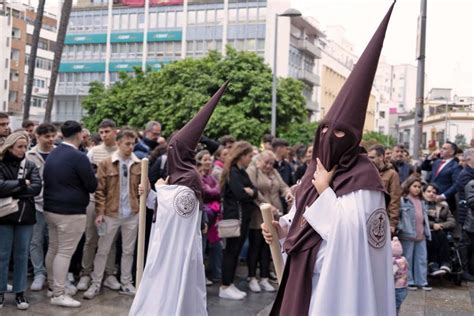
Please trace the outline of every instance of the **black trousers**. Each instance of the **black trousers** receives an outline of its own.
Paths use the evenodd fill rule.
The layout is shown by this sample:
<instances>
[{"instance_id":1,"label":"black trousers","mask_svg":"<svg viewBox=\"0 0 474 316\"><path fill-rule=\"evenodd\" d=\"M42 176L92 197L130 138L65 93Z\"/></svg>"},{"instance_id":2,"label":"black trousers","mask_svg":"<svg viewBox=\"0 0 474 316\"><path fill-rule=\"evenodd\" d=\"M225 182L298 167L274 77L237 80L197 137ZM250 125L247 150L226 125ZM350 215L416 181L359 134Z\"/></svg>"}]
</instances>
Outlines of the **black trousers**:
<instances>
[{"instance_id":1,"label":"black trousers","mask_svg":"<svg viewBox=\"0 0 474 316\"><path fill-rule=\"evenodd\" d=\"M239 256L243 245L248 235L250 219L243 219L241 222L241 233L240 237L230 238L226 238L226 243L225 248L223 252L222 269L222 285L227 286L231 285L234 281L234 279L239 259Z\"/></svg>"},{"instance_id":2,"label":"black trousers","mask_svg":"<svg viewBox=\"0 0 474 316\"><path fill-rule=\"evenodd\" d=\"M269 272L270 260L271 254L269 246L265 241L262 234L262 230L258 229L249 229L249 247L247 259L249 277L256 277L257 264L260 263L260 278L269 278Z\"/></svg>"},{"instance_id":3,"label":"black trousers","mask_svg":"<svg viewBox=\"0 0 474 316\"><path fill-rule=\"evenodd\" d=\"M443 230L436 231L432 230L431 233L431 241L427 241L428 258L428 262L432 262L437 263L440 265L448 264L450 262L449 253L449 245L446 234Z\"/></svg>"}]
</instances>

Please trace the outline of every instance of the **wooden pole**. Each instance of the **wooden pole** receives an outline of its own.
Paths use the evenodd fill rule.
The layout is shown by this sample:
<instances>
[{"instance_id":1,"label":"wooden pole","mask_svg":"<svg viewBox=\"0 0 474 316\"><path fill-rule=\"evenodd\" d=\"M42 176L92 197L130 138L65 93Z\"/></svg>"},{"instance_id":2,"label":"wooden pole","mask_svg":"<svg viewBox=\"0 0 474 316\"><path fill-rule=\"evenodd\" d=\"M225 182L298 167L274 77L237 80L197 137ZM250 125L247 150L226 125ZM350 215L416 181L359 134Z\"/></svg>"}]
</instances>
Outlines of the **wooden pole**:
<instances>
[{"instance_id":1,"label":"wooden pole","mask_svg":"<svg viewBox=\"0 0 474 316\"><path fill-rule=\"evenodd\" d=\"M148 166L149 162L148 158L143 158L141 164L141 184L144 189L144 194L140 195L139 216L138 239L137 261L136 274L136 288L139 288L143 273L144 267L145 236L146 216L146 202L149 182L148 177Z\"/></svg>"},{"instance_id":2,"label":"wooden pole","mask_svg":"<svg viewBox=\"0 0 474 316\"><path fill-rule=\"evenodd\" d=\"M271 209L271 205L267 203L260 204L260 208L265 225L269 228L269 230L272 235L273 240L270 246L270 248L277 276L278 282L280 284L282 278L284 265L283 258L277 232L275 228L272 223L273 219L273 215Z\"/></svg>"}]
</instances>

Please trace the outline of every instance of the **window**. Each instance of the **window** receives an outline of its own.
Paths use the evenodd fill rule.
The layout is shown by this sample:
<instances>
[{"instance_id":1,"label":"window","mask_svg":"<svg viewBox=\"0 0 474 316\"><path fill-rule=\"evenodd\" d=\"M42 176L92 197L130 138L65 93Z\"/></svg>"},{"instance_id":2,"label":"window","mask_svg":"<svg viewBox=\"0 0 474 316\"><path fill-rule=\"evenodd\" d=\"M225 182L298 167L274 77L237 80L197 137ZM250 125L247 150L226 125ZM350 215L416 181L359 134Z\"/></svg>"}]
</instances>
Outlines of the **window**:
<instances>
[{"instance_id":1,"label":"window","mask_svg":"<svg viewBox=\"0 0 474 316\"><path fill-rule=\"evenodd\" d=\"M266 8L262 7L260 7L258 11L258 17L259 21L265 21L266 19Z\"/></svg>"},{"instance_id":2,"label":"window","mask_svg":"<svg viewBox=\"0 0 474 316\"><path fill-rule=\"evenodd\" d=\"M165 28L166 26L166 12L159 12L158 15L158 28Z\"/></svg>"},{"instance_id":3,"label":"window","mask_svg":"<svg viewBox=\"0 0 474 316\"><path fill-rule=\"evenodd\" d=\"M258 15L257 8L249 8L248 11L248 20L253 22L258 20Z\"/></svg>"},{"instance_id":4,"label":"window","mask_svg":"<svg viewBox=\"0 0 474 316\"><path fill-rule=\"evenodd\" d=\"M206 11L202 10L198 10L200 11L197 11L197 24L205 24L206 22L205 17L206 19Z\"/></svg>"},{"instance_id":5,"label":"window","mask_svg":"<svg viewBox=\"0 0 474 316\"><path fill-rule=\"evenodd\" d=\"M196 11L188 11L188 22L189 26L191 24L196 24Z\"/></svg>"},{"instance_id":6,"label":"window","mask_svg":"<svg viewBox=\"0 0 474 316\"><path fill-rule=\"evenodd\" d=\"M240 8L238 11L238 16L237 21L239 21L241 23L245 23L247 19L247 8Z\"/></svg>"},{"instance_id":7,"label":"window","mask_svg":"<svg viewBox=\"0 0 474 316\"><path fill-rule=\"evenodd\" d=\"M20 51L16 49L12 49L11 54L11 60L17 62L18 62L20 58Z\"/></svg>"},{"instance_id":8,"label":"window","mask_svg":"<svg viewBox=\"0 0 474 316\"><path fill-rule=\"evenodd\" d=\"M144 27L145 18L144 14L140 13L139 15L138 13L138 28L143 29Z\"/></svg>"},{"instance_id":9,"label":"window","mask_svg":"<svg viewBox=\"0 0 474 316\"><path fill-rule=\"evenodd\" d=\"M217 10L216 15L216 21L219 25L222 21L223 23L224 17L224 12L221 8L220 10Z\"/></svg>"},{"instance_id":10,"label":"window","mask_svg":"<svg viewBox=\"0 0 474 316\"><path fill-rule=\"evenodd\" d=\"M216 10L207 10L206 13L207 17L206 18L207 24L214 24L216 20Z\"/></svg>"},{"instance_id":11,"label":"window","mask_svg":"<svg viewBox=\"0 0 474 316\"><path fill-rule=\"evenodd\" d=\"M113 14L113 21L112 25L114 30L118 30L120 27L120 16L119 14L115 14L114 16Z\"/></svg>"},{"instance_id":12,"label":"window","mask_svg":"<svg viewBox=\"0 0 474 316\"><path fill-rule=\"evenodd\" d=\"M251 51L255 51L256 49L256 40L254 39L247 39L246 42L246 50Z\"/></svg>"},{"instance_id":13,"label":"window","mask_svg":"<svg viewBox=\"0 0 474 316\"><path fill-rule=\"evenodd\" d=\"M150 12L149 15L149 28L152 29L156 28L157 26L157 13L155 12Z\"/></svg>"},{"instance_id":14,"label":"window","mask_svg":"<svg viewBox=\"0 0 474 316\"><path fill-rule=\"evenodd\" d=\"M130 17L130 29L137 29L138 25L138 21L137 18L138 20L137 14L131 14Z\"/></svg>"},{"instance_id":15,"label":"window","mask_svg":"<svg viewBox=\"0 0 474 316\"><path fill-rule=\"evenodd\" d=\"M17 102L18 95L17 91L9 91L9 102Z\"/></svg>"},{"instance_id":16,"label":"window","mask_svg":"<svg viewBox=\"0 0 474 316\"><path fill-rule=\"evenodd\" d=\"M18 82L19 80L19 73L15 71L11 71L10 74L10 81Z\"/></svg>"},{"instance_id":17,"label":"window","mask_svg":"<svg viewBox=\"0 0 474 316\"><path fill-rule=\"evenodd\" d=\"M183 12L179 11L178 13L177 11L176 18L176 27L182 27L183 25Z\"/></svg>"},{"instance_id":18,"label":"window","mask_svg":"<svg viewBox=\"0 0 474 316\"><path fill-rule=\"evenodd\" d=\"M168 28L173 28L175 27L176 19L176 12L174 11L172 11L167 13L167 22L166 24Z\"/></svg>"},{"instance_id":19,"label":"window","mask_svg":"<svg viewBox=\"0 0 474 316\"><path fill-rule=\"evenodd\" d=\"M229 9L228 12L228 18L229 22L235 22L237 19L237 9Z\"/></svg>"},{"instance_id":20,"label":"window","mask_svg":"<svg viewBox=\"0 0 474 316\"><path fill-rule=\"evenodd\" d=\"M124 30L127 29L128 29L128 14L121 14L120 23L120 29Z\"/></svg>"},{"instance_id":21,"label":"window","mask_svg":"<svg viewBox=\"0 0 474 316\"><path fill-rule=\"evenodd\" d=\"M17 28L12 28L12 37L16 39L20 39L21 37L21 30Z\"/></svg>"}]
</instances>

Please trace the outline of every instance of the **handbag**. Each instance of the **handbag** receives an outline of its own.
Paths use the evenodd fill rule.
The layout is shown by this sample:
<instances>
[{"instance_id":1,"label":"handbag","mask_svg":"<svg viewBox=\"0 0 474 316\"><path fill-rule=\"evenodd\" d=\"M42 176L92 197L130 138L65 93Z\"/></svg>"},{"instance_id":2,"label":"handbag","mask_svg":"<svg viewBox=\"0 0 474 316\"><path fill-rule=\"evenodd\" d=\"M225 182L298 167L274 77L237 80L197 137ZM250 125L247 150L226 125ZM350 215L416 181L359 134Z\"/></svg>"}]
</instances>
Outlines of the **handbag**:
<instances>
[{"instance_id":1,"label":"handbag","mask_svg":"<svg viewBox=\"0 0 474 316\"><path fill-rule=\"evenodd\" d=\"M222 220L216 223L218 234L220 238L231 238L240 237L241 233L241 220L242 212L240 203L238 201L239 213L239 219L228 219ZM222 200L221 206L222 204L222 209L224 204Z\"/></svg>"},{"instance_id":2,"label":"handbag","mask_svg":"<svg viewBox=\"0 0 474 316\"><path fill-rule=\"evenodd\" d=\"M5 198L0 198L0 217L3 217L19 211L19 207L18 204L19 200L18 199L14 199L12 198L14 197L10 196ZM18 179L24 179L26 175L25 167L26 161L26 159L23 159L20 164L20 166L18 174Z\"/></svg>"}]
</instances>

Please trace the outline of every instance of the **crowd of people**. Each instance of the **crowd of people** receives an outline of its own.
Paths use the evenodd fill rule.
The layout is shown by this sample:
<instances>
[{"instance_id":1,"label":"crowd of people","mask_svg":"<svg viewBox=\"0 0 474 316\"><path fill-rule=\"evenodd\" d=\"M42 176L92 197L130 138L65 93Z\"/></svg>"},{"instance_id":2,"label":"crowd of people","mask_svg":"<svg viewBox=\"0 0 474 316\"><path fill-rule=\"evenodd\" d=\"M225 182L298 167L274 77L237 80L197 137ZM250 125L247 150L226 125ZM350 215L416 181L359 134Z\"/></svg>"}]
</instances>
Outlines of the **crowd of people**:
<instances>
[{"instance_id":1,"label":"crowd of people","mask_svg":"<svg viewBox=\"0 0 474 316\"><path fill-rule=\"evenodd\" d=\"M141 132L128 127L118 127L111 118L103 120L97 128L97 134L92 134L76 121L67 121L59 127L46 123L23 122L21 129L11 131L8 114L0 113L0 308L4 305L6 292L14 293L18 309L28 309L27 289L40 292L45 287L52 306L77 307L82 305L75 297L80 290L84 299L95 299L103 286L129 296L136 293L134 282L139 204L140 160L146 157L150 163L148 176L152 189L157 181L167 177L167 139L162 137L161 124L151 120ZM222 299L239 300L246 298L247 292L235 284L237 266L243 259L248 269L248 289L255 293L276 291L276 280L269 247L265 242L261 228L263 221L259 208L260 203L270 203L275 219L287 213L295 199L293 188L306 172L314 148L307 144L291 146L286 140L264 134L260 148L227 135L215 140L203 136L196 151L195 162L202 181L201 220L202 241L206 267L207 284L220 283L219 295ZM387 206L392 241L397 310L409 290L432 290L427 276L439 277L452 272L449 241L451 237L458 241L464 279L474 283L474 148L462 150L448 140L441 148L424 157L423 161L413 161L402 144L391 148L376 144L367 148L368 157L378 171L390 200ZM220 239L218 224L227 219L240 219L240 237ZM156 210L152 208L146 210L145 249L148 242L152 223L156 218ZM33 275L32 284L27 284L29 272Z\"/></svg>"}]
</instances>

